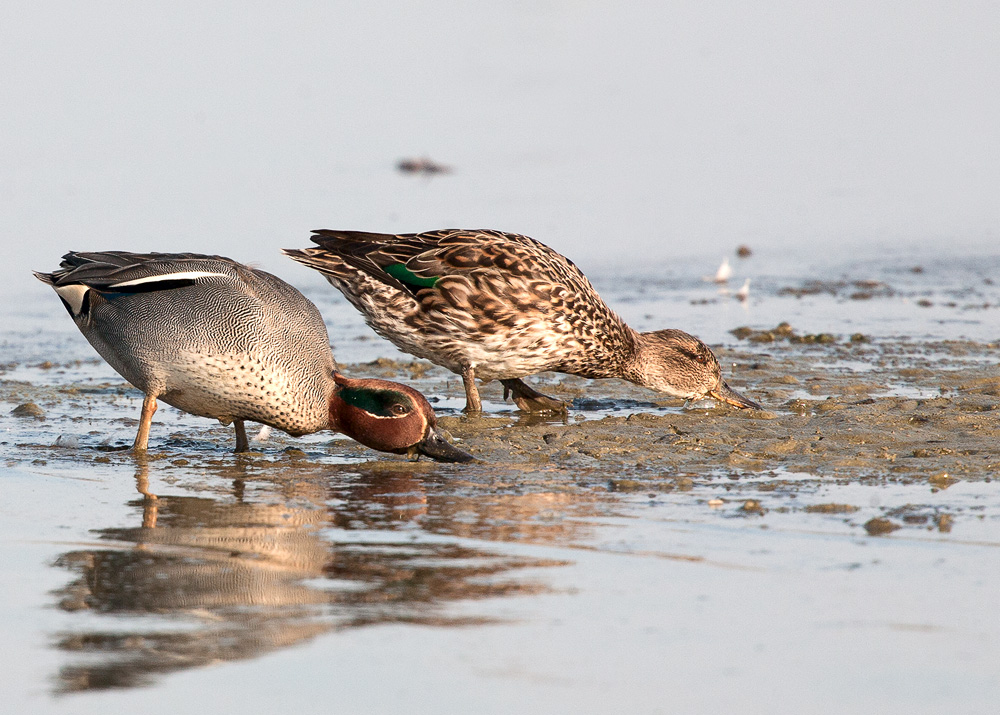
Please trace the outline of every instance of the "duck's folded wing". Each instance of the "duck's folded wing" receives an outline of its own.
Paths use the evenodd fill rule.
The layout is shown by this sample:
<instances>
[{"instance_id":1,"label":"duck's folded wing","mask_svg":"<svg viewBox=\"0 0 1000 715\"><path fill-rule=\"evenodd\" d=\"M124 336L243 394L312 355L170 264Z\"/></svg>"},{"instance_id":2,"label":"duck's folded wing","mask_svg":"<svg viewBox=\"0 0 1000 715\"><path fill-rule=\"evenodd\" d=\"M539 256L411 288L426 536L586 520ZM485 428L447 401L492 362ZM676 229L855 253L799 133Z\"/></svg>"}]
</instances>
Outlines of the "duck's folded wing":
<instances>
[{"instance_id":1,"label":"duck's folded wing","mask_svg":"<svg viewBox=\"0 0 1000 715\"><path fill-rule=\"evenodd\" d=\"M135 293L169 289L192 284L199 278L232 276L235 264L227 259L196 254L134 254L123 252L67 253L63 258L60 269L50 274L37 274L43 281L51 283L55 287L78 284L103 292Z\"/></svg>"},{"instance_id":2,"label":"duck's folded wing","mask_svg":"<svg viewBox=\"0 0 1000 715\"><path fill-rule=\"evenodd\" d=\"M468 276L472 271L516 276L528 267L537 272L538 267L532 259L540 244L523 236L490 230L446 229L421 233L397 235L335 230L316 230L311 239L321 248L284 251L287 255L326 274L342 277L351 269L361 271L382 282L411 293L434 286L444 276Z\"/></svg>"}]
</instances>

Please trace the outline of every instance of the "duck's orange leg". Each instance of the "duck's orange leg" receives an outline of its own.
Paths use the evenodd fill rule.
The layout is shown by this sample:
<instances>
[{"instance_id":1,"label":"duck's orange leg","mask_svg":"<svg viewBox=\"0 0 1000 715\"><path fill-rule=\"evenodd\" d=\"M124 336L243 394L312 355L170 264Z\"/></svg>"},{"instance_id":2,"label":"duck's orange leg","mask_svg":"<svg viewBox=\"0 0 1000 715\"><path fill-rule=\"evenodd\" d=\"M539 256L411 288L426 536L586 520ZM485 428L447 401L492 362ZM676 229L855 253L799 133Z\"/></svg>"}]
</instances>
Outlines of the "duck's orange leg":
<instances>
[{"instance_id":1,"label":"duck's orange leg","mask_svg":"<svg viewBox=\"0 0 1000 715\"><path fill-rule=\"evenodd\" d=\"M233 421L236 433L236 445L235 452L238 453L250 451L245 425L243 420L237 419Z\"/></svg>"},{"instance_id":2,"label":"duck's orange leg","mask_svg":"<svg viewBox=\"0 0 1000 715\"><path fill-rule=\"evenodd\" d=\"M138 432L134 442L132 450L135 452L145 452L147 449L150 429L153 416L157 409L157 403L156 396L151 394L146 394L143 401Z\"/></svg>"},{"instance_id":3,"label":"duck's orange leg","mask_svg":"<svg viewBox=\"0 0 1000 715\"><path fill-rule=\"evenodd\" d=\"M464 411L470 413L482 412L482 405L478 389L475 383L474 367L468 366L463 368L461 373L467 398L467 403Z\"/></svg>"}]
</instances>

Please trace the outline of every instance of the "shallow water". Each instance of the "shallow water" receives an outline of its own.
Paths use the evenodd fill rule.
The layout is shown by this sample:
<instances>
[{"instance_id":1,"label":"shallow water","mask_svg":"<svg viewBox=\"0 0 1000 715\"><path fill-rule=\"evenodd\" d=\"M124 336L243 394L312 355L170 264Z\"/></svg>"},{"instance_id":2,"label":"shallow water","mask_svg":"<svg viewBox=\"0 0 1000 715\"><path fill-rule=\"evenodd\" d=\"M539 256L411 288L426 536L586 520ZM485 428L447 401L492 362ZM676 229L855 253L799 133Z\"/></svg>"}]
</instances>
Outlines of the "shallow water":
<instances>
[{"instance_id":1,"label":"shallow water","mask_svg":"<svg viewBox=\"0 0 1000 715\"><path fill-rule=\"evenodd\" d=\"M997 10L985 5L952 13L918 3L897 11L851 1L824 9L785 3L508 3L470 8L447 0L374 6L304 2L281 8L218 4L9 5L0 28L5 96L0 169L0 582L0 699L6 711L39 713L172 712L492 712L993 713L1000 693L998 418L1000 319L997 102ZM465 467L411 462L372 452L338 435L268 436L251 455L232 456L233 430L161 406L146 460L127 455L142 399L89 348L52 293L28 272L54 269L63 251L104 249L218 252L271 270L303 290L321 309L345 372L404 380L426 393L455 440L482 460ZM674 400L622 383L542 374L533 382L574 406L564 419L519 416L495 384L483 388L485 417L466 418L460 379L412 360L378 338L320 276L280 256L278 248L306 245L311 227L407 231L483 226L527 233L573 258L617 311L642 331L674 326L696 334L716 348L729 383L768 408L752 414ZM396 163L425 155L453 170L433 175L402 174ZM735 272L724 287L710 281L724 256ZM750 279L748 301L734 295Z\"/></svg>"}]
</instances>

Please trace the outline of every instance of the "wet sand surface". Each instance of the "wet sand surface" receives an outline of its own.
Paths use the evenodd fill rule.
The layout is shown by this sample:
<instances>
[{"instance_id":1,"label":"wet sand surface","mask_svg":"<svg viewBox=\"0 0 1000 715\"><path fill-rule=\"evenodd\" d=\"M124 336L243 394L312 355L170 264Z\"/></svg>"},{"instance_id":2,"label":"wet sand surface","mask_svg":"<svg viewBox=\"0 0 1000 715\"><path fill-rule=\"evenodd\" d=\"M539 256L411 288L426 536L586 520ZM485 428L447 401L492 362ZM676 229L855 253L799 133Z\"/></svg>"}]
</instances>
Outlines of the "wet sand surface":
<instances>
[{"instance_id":1,"label":"wet sand surface","mask_svg":"<svg viewBox=\"0 0 1000 715\"><path fill-rule=\"evenodd\" d=\"M150 454L138 460L125 451L134 434L141 396L95 357L56 305L24 310L4 336L10 359L0 375L0 458L5 466L4 534L12 633L26 644L25 655L7 667L32 688L16 694L25 709L90 712L114 697L128 703L187 702L224 712L263 705L319 712L315 699L335 699L351 712L381 712L404 699L414 712L508 712L520 706L546 712L662 711L837 712L865 707L882 712L989 712L1000 681L1000 627L991 612L1000 584L996 567L1000 533L997 347L991 340L941 337L948 325L918 337L877 334L880 319L923 309L897 289L872 298L831 292L773 290L752 312L725 313L713 341L729 383L767 408L742 412L707 401L691 405L621 382L548 374L533 378L535 387L572 405L566 416L526 416L503 402L499 383L483 386L484 415L463 416L464 396L458 376L370 340L331 295L322 306L341 356L383 356L340 364L345 373L403 380L428 394L452 439L479 459L471 465L443 465L378 455L339 435L258 435L250 455L232 455L233 429L165 407L155 417ZM638 322L664 323L648 306L686 299L687 310L730 310L715 287L671 287L661 294L620 301ZM831 318L846 306L866 305L869 318L846 325ZM977 307L969 334L990 334L991 309ZM951 317L964 318L973 309L955 303ZM825 316L829 330L815 330L815 315Z\"/></svg>"},{"instance_id":2,"label":"wet sand surface","mask_svg":"<svg viewBox=\"0 0 1000 715\"><path fill-rule=\"evenodd\" d=\"M381 358L371 363L340 365L347 373L400 380L419 388L438 404L440 424L465 449L477 456L477 464L461 468L393 460L338 435L318 434L300 440L267 429L250 456L229 455L232 429L179 413L158 420L170 435L144 462L146 469L188 472L200 465L254 468L254 464L322 473L335 465L350 472L356 460L370 460L371 468L418 475L458 469L463 477L553 486L574 491L664 494L720 485L727 494L716 507L762 516L771 509L817 515L841 514L845 524L863 527L855 514L872 515L866 504L798 504L801 490L823 484L909 485L926 487L929 496L960 483L990 483L998 468L1000 378L992 361L998 344L965 341L909 342L785 343L760 337L774 331L753 331L757 346L737 345L723 352L738 378L739 389L767 406L762 410L736 410L707 400L692 405L616 380L595 381L555 374L540 375L533 384L572 406L567 415L525 414L504 403L498 382L482 388L488 412L476 417L439 403L460 404L465 400L457 376L424 361ZM8 466L73 461L103 465L133 464L127 449L142 395L121 381L43 385L21 380L0 381L0 399L15 406L4 420L21 435L15 446L23 458L9 460ZM892 527L949 530L961 510L913 505L905 510L885 505L875 517L888 520ZM72 373L84 366L41 363L23 372ZM104 371L95 360L84 367ZM742 503L743 495L765 502Z\"/></svg>"}]
</instances>

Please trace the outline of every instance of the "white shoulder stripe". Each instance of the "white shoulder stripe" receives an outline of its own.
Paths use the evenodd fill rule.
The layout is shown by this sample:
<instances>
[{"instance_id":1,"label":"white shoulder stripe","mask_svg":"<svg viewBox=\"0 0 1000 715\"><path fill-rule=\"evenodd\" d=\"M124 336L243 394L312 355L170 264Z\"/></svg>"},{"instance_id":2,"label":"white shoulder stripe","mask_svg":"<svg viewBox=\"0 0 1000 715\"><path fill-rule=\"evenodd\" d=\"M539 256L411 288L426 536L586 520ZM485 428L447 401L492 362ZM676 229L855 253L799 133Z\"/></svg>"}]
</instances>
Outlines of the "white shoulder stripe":
<instances>
[{"instance_id":1,"label":"white shoulder stripe","mask_svg":"<svg viewBox=\"0 0 1000 715\"><path fill-rule=\"evenodd\" d=\"M81 311L84 298L87 292L90 288L81 284L70 284L62 286L53 286L58 295L69 305L73 316L79 315Z\"/></svg>"},{"instance_id":2,"label":"white shoulder stripe","mask_svg":"<svg viewBox=\"0 0 1000 715\"><path fill-rule=\"evenodd\" d=\"M109 286L115 290L144 284L178 280L192 280L200 278L215 277L228 277L225 273L202 271L179 271L181 272L160 274L117 283Z\"/></svg>"}]
</instances>

